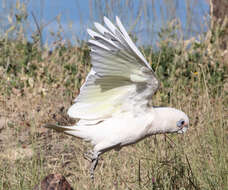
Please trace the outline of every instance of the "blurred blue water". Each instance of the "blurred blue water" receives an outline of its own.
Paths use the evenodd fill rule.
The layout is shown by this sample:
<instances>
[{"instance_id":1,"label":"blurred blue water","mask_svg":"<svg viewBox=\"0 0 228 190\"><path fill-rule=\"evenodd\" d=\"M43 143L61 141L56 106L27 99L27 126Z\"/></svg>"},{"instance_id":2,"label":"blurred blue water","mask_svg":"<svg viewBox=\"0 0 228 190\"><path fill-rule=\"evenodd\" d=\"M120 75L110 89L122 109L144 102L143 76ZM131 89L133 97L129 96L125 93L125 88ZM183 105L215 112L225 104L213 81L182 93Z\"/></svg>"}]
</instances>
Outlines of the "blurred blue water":
<instances>
[{"instance_id":1,"label":"blurred blue water","mask_svg":"<svg viewBox=\"0 0 228 190\"><path fill-rule=\"evenodd\" d=\"M64 40L68 40L73 43L77 43L77 40L87 40L88 36L85 29L93 27L93 22L95 21L102 22L102 16L105 15L112 19L118 14L125 27L137 36L138 41L137 42L142 45L155 44L158 38L158 33L162 27L166 26L168 22L175 18L180 19L185 38L197 35L207 30L209 21L209 4L204 0L198 0L200 1L193 0L189 1L185 0L170 0L142 1L132 0L130 8L124 4L128 1L121 1L121 10L117 7L113 6L114 8L110 12L109 7L102 7L96 6L96 1L88 0L69 0L65 1L61 0L22 0L19 2L23 2L27 5L28 19L28 29L27 33L28 37L37 29L31 13L33 12L39 24L42 25L48 24L43 29L43 42L50 44L56 41L56 37L51 35L51 32L56 33L57 31L61 31L61 36ZM0 0L0 11L1 27L3 26L7 28L7 15L10 9L14 9L16 0ZM192 15L189 21L188 9L192 9ZM135 20L140 13L141 16L137 23L134 25ZM60 15L59 25L55 18L57 15ZM105 5L105 1L101 0L100 3ZM191 4L187 2L195 2ZM139 13L140 9L143 12Z\"/></svg>"}]
</instances>

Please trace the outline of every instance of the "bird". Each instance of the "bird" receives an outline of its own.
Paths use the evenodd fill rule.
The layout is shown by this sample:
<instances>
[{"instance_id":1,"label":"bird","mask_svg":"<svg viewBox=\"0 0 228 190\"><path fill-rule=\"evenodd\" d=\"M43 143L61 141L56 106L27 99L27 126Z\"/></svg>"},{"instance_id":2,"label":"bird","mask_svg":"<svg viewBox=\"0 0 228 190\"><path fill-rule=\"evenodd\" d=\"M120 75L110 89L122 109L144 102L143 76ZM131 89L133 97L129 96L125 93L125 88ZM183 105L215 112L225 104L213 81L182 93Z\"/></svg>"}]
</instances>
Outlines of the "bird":
<instances>
[{"instance_id":1,"label":"bird","mask_svg":"<svg viewBox=\"0 0 228 190\"><path fill-rule=\"evenodd\" d=\"M93 145L93 149L83 155L91 162L90 173L91 179L94 179L94 172L100 157L104 153L113 149L118 151L125 146L133 144L147 137L158 134L175 133L184 134L189 127L189 117L182 111L174 108L154 106L150 103L153 96L159 88L160 84L155 73L150 65L131 39L117 15L115 25L106 17L104 17L104 26L96 22L94 24L96 30L86 29L91 39L88 40L88 46L90 47L91 69L86 78L84 84L80 87L80 92L67 112L70 117L80 119L77 123L72 126L63 126L52 124L46 124L45 127L74 136L89 142Z\"/></svg>"}]
</instances>

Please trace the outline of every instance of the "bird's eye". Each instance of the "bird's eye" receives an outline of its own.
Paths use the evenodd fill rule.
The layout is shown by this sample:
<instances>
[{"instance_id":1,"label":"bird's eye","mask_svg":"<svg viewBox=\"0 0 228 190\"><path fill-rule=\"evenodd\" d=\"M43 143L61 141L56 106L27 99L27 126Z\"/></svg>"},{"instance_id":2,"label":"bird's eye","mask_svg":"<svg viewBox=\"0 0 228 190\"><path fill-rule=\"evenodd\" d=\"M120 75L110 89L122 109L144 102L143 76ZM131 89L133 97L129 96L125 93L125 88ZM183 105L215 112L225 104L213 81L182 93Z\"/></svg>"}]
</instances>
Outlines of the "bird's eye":
<instances>
[{"instance_id":1,"label":"bird's eye","mask_svg":"<svg viewBox=\"0 0 228 190\"><path fill-rule=\"evenodd\" d=\"M178 127L182 127L184 125L185 121L182 119L178 121L177 124Z\"/></svg>"}]
</instances>

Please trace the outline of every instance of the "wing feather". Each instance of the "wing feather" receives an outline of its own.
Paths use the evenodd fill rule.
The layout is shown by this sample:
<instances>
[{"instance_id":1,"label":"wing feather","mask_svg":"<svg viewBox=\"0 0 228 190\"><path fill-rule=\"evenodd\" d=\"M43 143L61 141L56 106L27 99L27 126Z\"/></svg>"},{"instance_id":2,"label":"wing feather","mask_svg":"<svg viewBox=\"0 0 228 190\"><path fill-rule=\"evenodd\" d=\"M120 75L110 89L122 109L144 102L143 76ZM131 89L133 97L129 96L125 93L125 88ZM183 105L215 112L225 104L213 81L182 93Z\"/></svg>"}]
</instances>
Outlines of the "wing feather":
<instances>
[{"instance_id":1,"label":"wing feather","mask_svg":"<svg viewBox=\"0 0 228 190\"><path fill-rule=\"evenodd\" d=\"M104 16L104 22L107 28L98 23L95 23L95 27L97 32L89 29L87 30L92 39L90 39L88 43L91 49L91 54L90 52L92 68L87 77L85 82L81 87L79 96L75 100L75 102L68 111L69 116L86 120L95 120L104 119L123 112L141 109L147 105L149 99L156 91L158 89L159 83L154 73L149 64L141 53L137 48L129 36L118 17L116 19L117 27L108 19Z\"/></svg>"},{"instance_id":2,"label":"wing feather","mask_svg":"<svg viewBox=\"0 0 228 190\"><path fill-rule=\"evenodd\" d=\"M151 69L150 65L148 63L144 57L141 53L137 48L129 36L122 24L119 18L117 16L116 19L117 25L124 36L129 45L133 52L135 52L138 57L142 60L145 65L147 65L147 67Z\"/></svg>"}]
</instances>

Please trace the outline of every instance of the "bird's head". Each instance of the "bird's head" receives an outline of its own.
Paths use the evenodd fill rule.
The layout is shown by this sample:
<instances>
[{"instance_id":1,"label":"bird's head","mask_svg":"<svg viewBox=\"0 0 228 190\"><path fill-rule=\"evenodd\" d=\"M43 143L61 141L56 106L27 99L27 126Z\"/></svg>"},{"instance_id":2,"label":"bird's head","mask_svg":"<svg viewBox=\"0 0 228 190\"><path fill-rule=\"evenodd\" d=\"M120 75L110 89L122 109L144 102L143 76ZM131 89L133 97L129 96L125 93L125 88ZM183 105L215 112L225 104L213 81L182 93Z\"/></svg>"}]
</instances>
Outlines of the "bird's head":
<instances>
[{"instance_id":1,"label":"bird's head","mask_svg":"<svg viewBox=\"0 0 228 190\"><path fill-rule=\"evenodd\" d=\"M189 126L189 119L187 115L182 112L181 117L180 116L177 118L176 119L176 124L177 132L180 133L185 133L187 130Z\"/></svg>"},{"instance_id":2,"label":"bird's head","mask_svg":"<svg viewBox=\"0 0 228 190\"><path fill-rule=\"evenodd\" d=\"M156 126L161 129L161 133L185 133L187 130L189 126L189 119L187 115L183 112L179 110L172 108L163 107L165 108L159 107L161 108L156 108L157 116L157 118L155 118L156 122Z\"/></svg>"}]
</instances>

